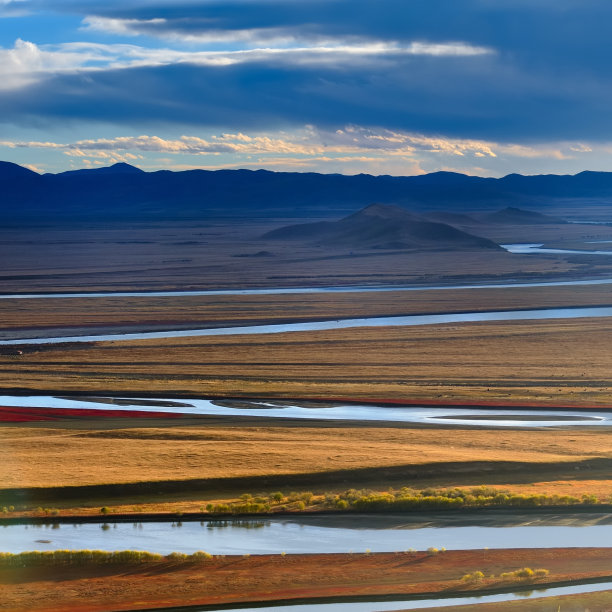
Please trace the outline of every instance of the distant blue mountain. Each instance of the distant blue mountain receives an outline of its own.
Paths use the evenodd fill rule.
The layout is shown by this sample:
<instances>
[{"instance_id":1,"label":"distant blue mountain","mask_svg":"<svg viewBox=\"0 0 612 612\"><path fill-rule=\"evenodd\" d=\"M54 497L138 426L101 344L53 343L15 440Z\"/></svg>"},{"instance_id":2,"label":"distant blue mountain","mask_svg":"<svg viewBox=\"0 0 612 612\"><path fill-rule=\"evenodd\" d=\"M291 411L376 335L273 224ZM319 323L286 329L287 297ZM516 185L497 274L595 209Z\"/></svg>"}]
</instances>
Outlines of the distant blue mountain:
<instances>
[{"instance_id":1,"label":"distant blue mountain","mask_svg":"<svg viewBox=\"0 0 612 612\"><path fill-rule=\"evenodd\" d=\"M40 175L10 162L0 162L0 221L33 219L52 221L111 219L200 219L224 217L336 217L356 211L374 202L403 206L416 211L444 210L450 213L460 213L466 210L490 212L505 207L524 207L546 211L560 201L582 198L607 204L612 198L612 172L582 172L574 176L560 175L525 176L514 174L498 179L468 176L456 173L442 172L410 177L271 172L263 170L171 171L144 172L123 162L109 167Z\"/></svg>"}]
</instances>

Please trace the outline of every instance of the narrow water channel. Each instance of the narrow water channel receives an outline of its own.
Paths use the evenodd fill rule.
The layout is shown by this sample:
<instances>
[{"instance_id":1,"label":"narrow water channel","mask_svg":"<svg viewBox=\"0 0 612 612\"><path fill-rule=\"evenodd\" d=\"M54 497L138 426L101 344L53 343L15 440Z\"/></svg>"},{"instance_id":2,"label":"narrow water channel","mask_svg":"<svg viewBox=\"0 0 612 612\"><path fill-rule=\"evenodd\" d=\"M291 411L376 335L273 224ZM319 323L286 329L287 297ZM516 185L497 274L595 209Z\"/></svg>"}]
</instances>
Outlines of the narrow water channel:
<instances>
[{"instance_id":1,"label":"narrow water channel","mask_svg":"<svg viewBox=\"0 0 612 612\"><path fill-rule=\"evenodd\" d=\"M522 310L470 312L439 314L380 317L372 317L279 324L181 330L167 330L151 332L51 337L2 340L0 345L55 344L60 343L121 341L176 338L224 336L233 335L272 334L331 330L366 327L416 326L454 323L565 319L607 317L612 316L612 307L598 307L555 308Z\"/></svg>"},{"instance_id":2,"label":"narrow water channel","mask_svg":"<svg viewBox=\"0 0 612 612\"><path fill-rule=\"evenodd\" d=\"M503 593L491 595L455 597L442 598L438 597L428 599L398 598L392 601L373 598L368 601L354 601L338 603L320 603L263 605L254 607L247 604L243 607L208 607L193 608L193 612L208 612L216 610L223 610L227 612L376 612L385 612L415 610L421 610L435 607L474 606L480 604L513 601L527 601L538 598L607 591L612 588L612 581L593 584L587 584L561 587L525 589L514 593Z\"/></svg>"},{"instance_id":3,"label":"narrow water channel","mask_svg":"<svg viewBox=\"0 0 612 612\"><path fill-rule=\"evenodd\" d=\"M359 405L329 402L322 403L302 401L244 400L215 400L203 398L177 399L166 398L76 397L32 396L0 396L0 406L10 407L109 410L126 410L138 412L157 412L196 415L331 420L377 421L413 423L443 426L506 427L532 427L612 426L612 412L603 410L567 410L510 409L496 410L492 408L410 407L379 405Z\"/></svg>"},{"instance_id":4,"label":"narrow water channel","mask_svg":"<svg viewBox=\"0 0 612 612\"><path fill-rule=\"evenodd\" d=\"M486 549L580 547L612 547L612 516L592 513L572 514L570 510L567 514L505 515L462 514L453 516L433 513L426 515L361 515L357 514L291 517L273 517L173 522L112 522L62 524L64 523L5 525L0 527L0 551L15 553L32 550L93 549L108 551L130 549L166 554L173 552L191 553L202 550L212 554L274 554L393 552L433 548L453 550L483 549L483 561L486 565Z\"/></svg>"},{"instance_id":5,"label":"narrow water channel","mask_svg":"<svg viewBox=\"0 0 612 612\"><path fill-rule=\"evenodd\" d=\"M24 293L20 294L0 294L0 299L42 299L101 298L144 297L176 297L266 295L333 293L379 292L389 292L400 291L404 292L423 291L520 288L571 286L605 285L612 284L612 278L544 281L525 282L521 281L510 281L503 283L484 283L433 285L367 285L345 286L301 287L235 289L144 291L73 292ZM523 253L532 253L543 252L537 248L542 244L501 245L512 252Z\"/></svg>"}]
</instances>

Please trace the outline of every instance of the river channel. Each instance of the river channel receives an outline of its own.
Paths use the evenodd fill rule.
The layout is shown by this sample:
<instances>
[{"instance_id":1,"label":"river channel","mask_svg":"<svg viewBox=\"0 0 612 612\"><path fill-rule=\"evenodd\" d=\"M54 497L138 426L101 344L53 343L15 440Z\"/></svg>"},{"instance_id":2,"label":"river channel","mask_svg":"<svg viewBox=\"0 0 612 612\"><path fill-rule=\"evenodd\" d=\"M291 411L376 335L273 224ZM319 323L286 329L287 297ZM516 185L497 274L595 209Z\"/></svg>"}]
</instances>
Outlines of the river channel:
<instances>
[{"instance_id":1,"label":"river channel","mask_svg":"<svg viewBox=\"0 0 612 612\"><path fill-rule=\"evenodd\" d=\"M381 612L417 610L446 606L462 606L511 601L524 601L536 598L569 595L579 593L588 593L606 591L612 588L612 581L594 584L586 584L546 589L538 588L512 593L503 593L491 595L440 598L416 599L398 598L392 601L373 598L368 601L355 601L339 603L319 603L266 605L251 607L246 603L243 607L221 608L209 607L193 608L193 612L204 612L221 609L227 612L370 612Z\"/></svg>"},{"instance_id":2,"label":"river channel","mask_svg":"<svg viewBox=\"0 0 612 612\"><path fill-rule=\"evenodd\" d=\"M567 286L612 285L612 278L600 278L598 279L568 280L523 282L519 281L511 281L504 283L459 284L437 285L411 285L407 286L379 285L303 287L236 289L197 290L141 291L76 292L46 293L0 294L0 299L38 299L101 298L145 297L185 297L208 296L272 295L291 294L334 293L348 293L369 292L453 290L488 289L524 288ZM532 253L543 252L540 248L542 244L517 244L503 246L518 249L514 252ZM587 251L578 251L578 253L590 253Z\"/></svg>"},{"instance_id":3,"label":"river channel","mask_svg":"<svg viewBox=\"0 0 612 612\"><path fill-rule=\"evenodd\" d=\"M508 251L515 254L566 254L589 255L612 255L612 251L606 250L587 250L573 249L547 248L543 246L543 243L518 243L516 244L506 244L500 245Z\"/></svg>"},{"instance_id":4,"label":"river channel","mask_svg":"<svg viewBox=\"0 0 612 612\"><path fill-rule=\"evenodd\" d=\"M414 423L434 425L497 427L531 427L612 426L612 412L603 410L558 410L473 408L400 406L353 404L329 402L322 403L303 401L232 400L148 398L91 397L19 396L0 396L0 406L10 407L115 410L119 409L132 411L173 413L191 415L201 415L330 420L378 421Z\"/></svg>"},{"instance_id":5,"label":"river channel","mask_svg":"<svg viewBox=\"0 0 612 612\"><path fill-rule=\"evenodd\" d=\"M470 312L423 315L415 315L380 317L373 317L278 324L180 330L167 330L150 332L30 338L5 340L0 341L0 345L51 344L82 342L124 341L155 339L241 335L287 333L331 330L366 327L415 326L454 323L534 320L570 319L579 318L612 317L612 307L586 307Z\"/></svg>"}]
</instances>

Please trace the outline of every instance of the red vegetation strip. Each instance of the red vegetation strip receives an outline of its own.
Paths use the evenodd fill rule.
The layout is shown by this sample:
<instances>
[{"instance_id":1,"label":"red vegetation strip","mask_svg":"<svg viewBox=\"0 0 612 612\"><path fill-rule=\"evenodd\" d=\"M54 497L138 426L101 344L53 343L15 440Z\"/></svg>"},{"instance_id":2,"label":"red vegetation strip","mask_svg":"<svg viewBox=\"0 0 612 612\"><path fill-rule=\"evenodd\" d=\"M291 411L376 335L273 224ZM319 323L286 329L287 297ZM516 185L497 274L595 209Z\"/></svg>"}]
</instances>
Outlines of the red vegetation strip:
<instances>
[{"instance_id":1,"label":"red vegetation strip","mask_svg":"<svg viewBox=\"0 0 612 612\"><path fill-rule=\"evenodd\" d=\"M184 416L182 413L123 410L79 409L41 408L0 407L0 422L20 422L53 421L67 418L72 419L127 418L180 418Z\"/></svg>"}]
</instances>

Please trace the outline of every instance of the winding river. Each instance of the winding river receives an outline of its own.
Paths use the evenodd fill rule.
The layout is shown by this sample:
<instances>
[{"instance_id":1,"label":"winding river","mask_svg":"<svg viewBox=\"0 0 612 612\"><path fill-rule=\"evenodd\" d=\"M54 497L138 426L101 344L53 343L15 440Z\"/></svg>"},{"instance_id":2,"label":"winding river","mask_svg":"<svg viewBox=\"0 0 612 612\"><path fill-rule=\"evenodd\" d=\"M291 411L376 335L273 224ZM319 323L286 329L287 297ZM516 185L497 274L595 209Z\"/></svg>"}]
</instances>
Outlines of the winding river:
<instances>
[{"instance_id":1,"label":"winding river","mask_svg":"<svg viewBox=\"0 0 612 612\"><path fill-rule=\"evenodd\" d=\"M517 254L566 254L589 255L612 255L612 251L606 250L587 250L573 249L547 248L543 246L543 243L519 243L517 244L506 244L500 245L508 251ZM604 243L608 241L600 241Z\"/></svg>"},{"instance_id":2,"label":"winding river","mask_svg":"<svg viewBox=\"0 0 612 612\"><path fill-rule=\"evenodd\" d=\"M55 344L61 343L126 341L156 339L242 335L287 333L331 330L366 327L415 326L454 323L565 319L607 317L612 316L612 307L608 306L591 307L561 308L496 311L469 312L423 315L413 315L382 317L373 317L278 324L180 330L167 330L151 332L105 334L15 339L0 341L0 345Z\"/></svg>"},{"instance_id":3,"label":"winding river","mask_svg":"<svg viewBox=\"0 0 612 612\"><path fill-rule=\"evenodd\" d=\"M402 292L452 290L492 289L603 285L612 284L612 278L600 278L598 279L539 281L528 282L520 281L510 281L502 283L451 284L443 285L365 285L306 287L235 289L147 291L72 292L25 293L21 294L0 294L0 299L61 299L84 298L163 297L231 296L270 295L298 294L337 293L382 292ZM502 245L512 252L521 253L531 253L546 252L541 249L542 244L524 244ZM580 253L589 253L589 251L576 251Z\"/></svg>"},{"instance_id":4,"label":"winding river","mask_svg":"<svg viewBox=\"0 0 612 612\"><path fill-rule=\"evenodd\" d=\"M525 427L612 426L612 412L604 410L567 410L505 409L501 410L445 407L414 407L337 403L328 402L322 403L299 401L232 400L148 398L144 399L133 398L30 396L0 396L0 406L31 408L89 409L102 410L121 410L201 415L331 420L403 422L436 425L495 427Z\"/></svg>"}]
</instances>

